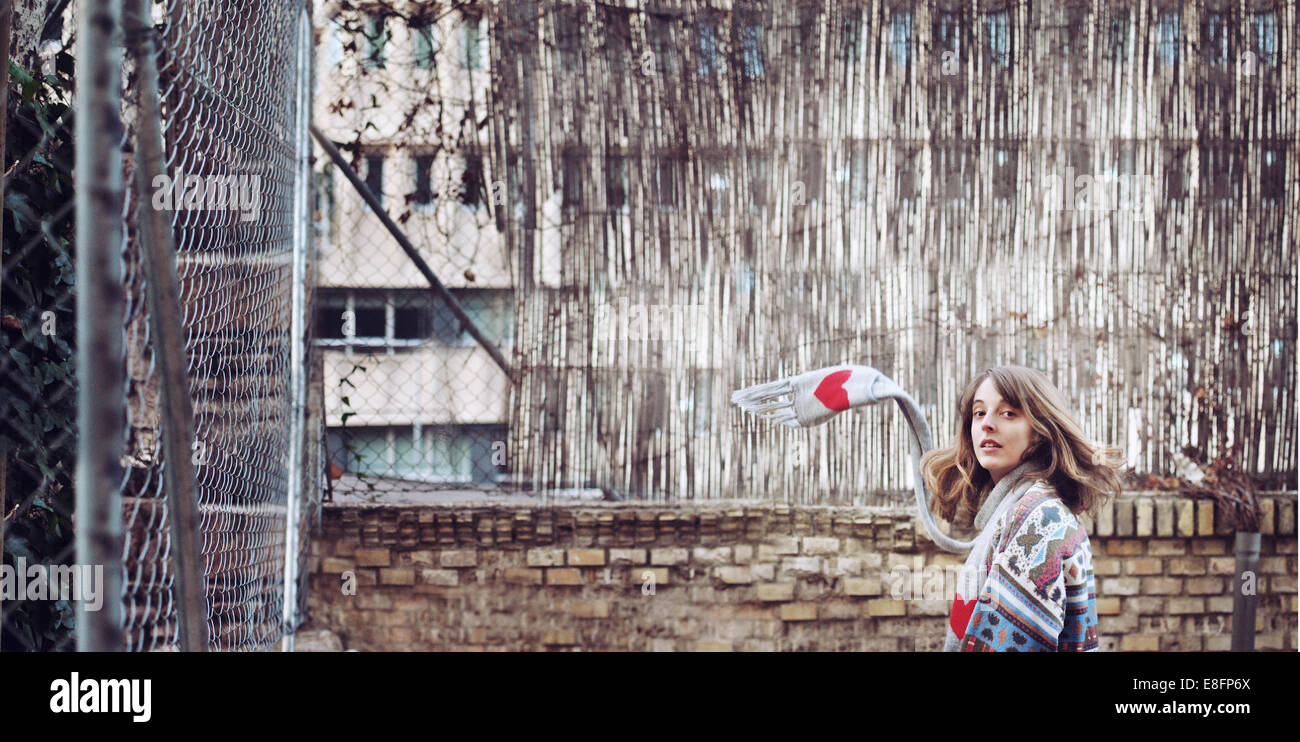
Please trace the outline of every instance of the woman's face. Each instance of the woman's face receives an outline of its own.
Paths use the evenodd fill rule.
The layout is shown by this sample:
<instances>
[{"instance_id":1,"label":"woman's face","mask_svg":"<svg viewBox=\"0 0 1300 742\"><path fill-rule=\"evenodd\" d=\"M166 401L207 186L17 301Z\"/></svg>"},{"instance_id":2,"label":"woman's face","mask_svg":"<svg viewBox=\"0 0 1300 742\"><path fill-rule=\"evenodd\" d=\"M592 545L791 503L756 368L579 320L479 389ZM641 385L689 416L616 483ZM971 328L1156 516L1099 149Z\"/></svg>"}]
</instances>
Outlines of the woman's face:
<instances>
[{"instance_id":1,"label":"woman's face","mask_svg":"<svg viewBox=\"0 0 1300 742\"><path fill-rule=\"evenodd\" d=\"M1031 428L1027 419L1019 409L1012 407L1001 398L991 378L986 378L978 388L972 406L971 437L979 463L990 473L992 480L996 483L1007 473L1019 465L1031 442Z\"/></svg>"}]
</instances>

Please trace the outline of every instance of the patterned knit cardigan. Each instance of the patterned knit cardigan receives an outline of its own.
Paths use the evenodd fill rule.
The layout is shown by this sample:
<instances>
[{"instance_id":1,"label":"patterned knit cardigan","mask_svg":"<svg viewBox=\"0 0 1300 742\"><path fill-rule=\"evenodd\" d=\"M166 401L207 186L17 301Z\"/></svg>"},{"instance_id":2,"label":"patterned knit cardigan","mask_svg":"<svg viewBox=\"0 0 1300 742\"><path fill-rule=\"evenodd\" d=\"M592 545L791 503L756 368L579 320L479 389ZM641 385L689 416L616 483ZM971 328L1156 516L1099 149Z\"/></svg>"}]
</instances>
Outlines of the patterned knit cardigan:
<instances>
[{"instance_id":1,"label":"patterned knit cardigan","mask_svg":"<svg viewBox=\"0 0 1300 742\"><path fill-rule=\"evenodd\" d=\"M949 629L949 650L955 633L961 651L1040 651L1085 652L1098 650L1096 599L1091 547L1087 534L1050 484L1038 479L995 524L993 547L984 564L986 576L977 601L954 600Z\"/></svg>"}]
</instances>

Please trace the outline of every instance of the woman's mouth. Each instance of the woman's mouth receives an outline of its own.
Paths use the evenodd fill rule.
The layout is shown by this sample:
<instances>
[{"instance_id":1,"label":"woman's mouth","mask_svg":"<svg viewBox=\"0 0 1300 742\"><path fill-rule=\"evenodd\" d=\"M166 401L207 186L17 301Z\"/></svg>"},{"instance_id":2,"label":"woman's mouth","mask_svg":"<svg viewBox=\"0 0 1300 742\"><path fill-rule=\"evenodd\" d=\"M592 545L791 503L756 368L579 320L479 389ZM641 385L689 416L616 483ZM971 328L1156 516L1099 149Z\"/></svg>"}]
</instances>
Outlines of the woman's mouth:
<instances>
[{"instance_id":1,"label":"woman's mouth","mask_svg":"<svg viewBox=\"0 0 1300 742\"><path fill-rule=\"evenodd\" d=\"M996 443L985 443L980 446L980 449L985 452L995 451L1000 450L1001 446Z\"/></svg>"}]
</instances>

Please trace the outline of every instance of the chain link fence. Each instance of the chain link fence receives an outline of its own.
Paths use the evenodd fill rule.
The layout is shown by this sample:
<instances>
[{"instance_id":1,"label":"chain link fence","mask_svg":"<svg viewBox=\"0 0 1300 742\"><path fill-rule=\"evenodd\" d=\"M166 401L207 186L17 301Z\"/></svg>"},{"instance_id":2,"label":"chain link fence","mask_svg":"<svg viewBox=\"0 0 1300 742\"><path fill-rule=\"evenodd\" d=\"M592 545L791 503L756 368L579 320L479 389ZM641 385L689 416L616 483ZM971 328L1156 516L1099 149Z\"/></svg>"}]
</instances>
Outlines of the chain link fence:
<instances>
[{"instance_id":1,"label":"chain link fence","mask_svg":"<svg viewBox=\"0 0 1300 742\"><path fill-rule=\"evenodd\" d=\"M316 344L323 356L329 472L333 494L369 496L397 489L493 489L511 482L507 445L512 400L510 379L440 293L436 291L335 162L321 156L317 172L316 236L320 252L320 291L316 306ZM483 8L469 4L392 3L362 8L326 3L317 10L318 62L315 120L326 138L341 145L348 163L477 330L508 359L514 346L515 293L499 223L502 195L490 181L488 128L484 124L490 87L488 21Z\"/></svg>"},{"instance_id":2,"label":"chain link fence","mask_svg":"<svg viewBox=\"0 0 1300 742\"><path fill-rule=\"evenodd\" d=\"M65 290L55 301L36 301L15 285L26 244L10 244L11 231L23 232L22 214L5 209L5 322L22 334L5 359L72 356L73 328L101 322L118 327L120 358L83 351L76 373L35 386L29 398L5 395L8 408L76 406L78 386L92 390L91 399L116 396L100 379L120 378L121 428L99 437L68 425L28 444L33 450L60 453L58 471L47 472L31 495L6 491L6 511L17 497L24 511L40 506L71 526L72 452L59 449L69 439L94 455L96 474L113 471L117 485L104 492L78 477L79 530L94 529L111 544L100 563L73 566L108 571L101 607L85 605L77 617L108 638L106 647L140 652L185 649L180 630L185 618L195 619L213 651L287 649L303 614L310 530L323 484L319 418L308 419L309 336L315 264L310 247L308 143L312 35L308 4L296 0L126 2L77 5L96 15L98 28L59 53L60 64L85 51L77 76L85 95L105 95L109 146L92 152L96 140L77 137L94 169L79 170L75 198L110 205L98 235L71 240L71 132L43 119L26 168L66 187L67 205L39 224L28 243L44 241L60 266L79 250L99 250L99 237L120 233L119 252L105 256L114 270L102 275L62 273ZM45 596L5 602L5 649L68 649L73 645L68 601L54 602L58 632L29 616ZM167 403L168 347L160 344L159 307L179 319L182 399ZM179 541L168 469L191 469L193 490L180 494L197 506L189 550ZM65 536L63 550L9 537L5 541L6 565L18 556L55 565L71 562L71 539ZM93 283L115 301L72 315L69 296ZM146 181L135 179L148 157L150 125L161 140L161 168ZM197 614L187 616L177 569L198 574ZM161 267L147 258L151 239L175 246ZM174 259L173 296L152 279ZM121 172L122 190L95 179L100 167ZM169 438L188 460L185 468L163 455ZM107 509L102 523L80 509L84 501ZM5 461L25 472L25 448L19 447ZM55 334L39 333L42 313L52 317ZM162 237L145 229L161 213ZM6 165L22 157L11 140ZM58 633L57 642L40 641L39 632ZM11 296L26 310L10 316ZM132 23L132 13L147 15L141 28ZM112 101L120 101L120 118L112 118ZM67 8L69 29L81 20ZM87 626L78 626L78 640L91 635Z\"/></svg>"},{"instance_id":3,"label":"chain link fence","mask_svg":"<svg viewBox=\"0 0 1300 742\"><path fill-rule=\"evenodd\" d=\"M812 431L774 430L743 420L727 402L731 390L843 361L875 366L918 397L936 431L951 431L959 389L979 369L1008 362L1040 367L1074 398L1084 427L1127 453L1132 486L1157 487L1187 446L1201 462L1239 460L1265 489L1294 484L1294 288L1272 278L1295 271L1283 224L1295 211L1296 121L1283 104L1298 16L1286 3L1026 4L841 0L662 4L522 0L515 2L326 4L316 14L320 66L314 117L439 277L509 358L514 377L505 377L434 294L375 214L331 164L318 169L316 223L322 251L318 341L325 354L330 477L336 493L518 485L533 491L600 489L606 497L689 499L755 496L802 502L881 503L910 491L903 424L889 411L843 418Z\"/></svg>"}]
</instances>

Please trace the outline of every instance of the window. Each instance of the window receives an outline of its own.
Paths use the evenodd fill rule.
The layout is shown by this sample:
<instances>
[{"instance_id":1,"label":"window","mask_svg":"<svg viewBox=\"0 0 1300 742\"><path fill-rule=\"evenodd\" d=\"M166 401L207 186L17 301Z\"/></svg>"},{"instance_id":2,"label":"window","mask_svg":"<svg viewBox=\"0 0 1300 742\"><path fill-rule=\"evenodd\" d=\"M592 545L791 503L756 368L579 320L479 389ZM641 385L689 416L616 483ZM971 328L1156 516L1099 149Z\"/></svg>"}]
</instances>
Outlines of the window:
<instances>
[{"instance_id":1,"label":"window","mask_svg":"<svg viewBox=\"0 0 1300 742\"><path fill-rule=\"evenodd\" d=\"M422 69L433 69L436 63L435 58L440 49L441 43L436 39L437 30L436 25L429 21L424 21L410 27L413 43L413 62L416 67Z\"/></svg>"},{"instance_id":2,"label":"window","mask_svg":"<svg viewBox=\"0 0 1300 742\"><path fill-rule=\"evenodd\" d=\"M681 159L675 155L661 155L656 161L655 180L657 206L662 210L674 210L678 205L680 169Z\"/></svg>"},{"instance_id":3,"label":"window","mask_svg":"<svg viewBox=\"0 0 1300 742\"><path fill-rule=\"evenodd\" d=\"M767 205L767 195L771 185L770 166L769 162L766 158L765 153L760 150L750 151L748 160L749 172L749 203L751 211L759 211Z\"/></svg>"},{"instance_id":4,"label":"window","mask_svg":"<svg viewBox=\"0 0 1300 742\"><path fill-rule=\"evenodd\" d=\"M386 26L386 19L382 14L372 13L367 15L363 33L366 38L367 55L365 61L367 67L384 69L386 58L386 45L390 38L390 32Z\"/></svg>"},{"instance_id":5,"label":"window","mask_svg":"<svg viewBox=\"0 0 1300 742\"><path fill-rule=\"evenodd\" d=\"M568 74L576 74L581 72L583 55L583 42L582 33L585 25L584 8L577 6L561 6L553 15L553 38L558 60L558 69Z\"/></svg>"},{"instance_id":6,"label":"window","mask_svg":"<svg viewBox=\"0 0 1300 742\"><path fill-rule=\"evenodd\" d=\"M713 213L720 214L725 211L728 199L729 181L726 159L716 156L712 156L701 159L701 167L706 195Z\"/></svg>"},{"instance_id":7,"label":"window","mask_svg":"<svg viewBox=\"0 0 1300 742\"><path fill-rule=\"evenodd\" d=\"M1252 33L1253 50L1256 55L1258 64L1262 66L1276 67L1278 63L1278 55L1277 18L1275 12L1255 13L1252 18L1253 34Z\"/></svg>"},{"instance_id":8,"label":"window","mask_svg":"<svg viewBox=\"0 0 1300 742\"><path fill-rule=\"evenodd\" d=\"M452 294L471 320L488 339L500 347L512 345L514 317L512 292L508 290L480 289L453 289ZM474 337L462 328L460 322L451 309L441 298L436 298L433 306L432 335L441 343L455 347L469 347L478 344Z\"/></svg>"},{"instance_id":9,"label":"window","mask_svg":"<svg viewBox=\"0 0 1300 742\"><path fill-rule=\"evenodd\" d=\"M753 16L746 18L742 18L738 28L741 69L745 78L753 80L762 78L765 73L765 48L764 29L759 20Z\"/></svg>"},{"instance_id":10,"label":"window","mask_svg":"<svg viewBox=\"0 0 1300 742\"><path fill-rule=\"evenodd\" d=\"M1109 27L1107 56L1121 64L1127 63L1132 58L1132 36L1130 32L1130 16L1129 9L1125 7L1118 7L1112 9L1108 17Z\"/></svg>"},{"instance_id":11,"label":"window","mask_svg":"<svg viewBox=\"0 0 1300 742\"><path fill-rule=\"evenodd\" d=\"M868 196L868 154L867 143L863 141L856 141L851 144L850 155L850 168L849 179L850 199L851 203L862 203L866 201Z\"/></svg>"},{"instance_id":12,"label":"window","mask_svg":"<svg viewBox=\"0 0 1300 742\"><path fill-rule=\"evenodd\" d=\"M1165 187L1165 196L1167 201L1180 201L1186 198L1187 194L1186 175L1186 151L1171 151L1166 155L1167 161L1164 169Z\"/></svg>"},{"instance_id":13,"label":"window","mask_svg":"<svg viewBox=\"0 0 1300 742\"><path fill-rule=\"evenodd\" d=\"M794 56L805 69L817 67L820 51L820 32L821 28L819 7L811 5L801 5L797 12L797 26L793 30Z\"/></svg>"},{"instance_id":14,"label":"window","mask_svg":"<svg viewBox=\"0 0 1300 742\"><path fill-rule=\"evenodd\" d=\"M509 196L512 218L528 229L532 226L527 220L531 215L531 206L528 202L528 196L525 179L527 174L523 170L524 158L516 154L509 158L508 174Z\"/></svg>"},{"instance_id":15,"label":"window","mask_svg":"<svg viewBox=\"0 0 1300 742\"><path fill-rule=\"evenodd\" d=\"M418 155L414 158L415 174L415 185L414 202L423 205L431 204L434 199L432 184L432 169L434 161L434 155Z\"/></svg>"},{"instance_id":16,"label":"window","mask_svg":"<svg viewBox=\"0 0 1300 742\"><path fill-rule=\"evenodd\" d=\"M890 32L890 46L892 62L897 68L904 69L908 66L912 28L912 14L910 10L894 10L891 15Z\"/></svg>"},{"instance_id":17,"label":"window","mask_svg":"<svg viewBox=\"0 0 1300 742\"><path fill-rule=\"evenodd\" d=\"M716 24L712 22L704 22L697 26L698 53L697 72L699 76L712 76L717 72L719 56L718 30Z\"/></svg>"},{"instance_id":18,"label":"window","mask_svg":"<svg viewBox=\"0 0 1300 742\"><path fill-rule=\"evenodd\" d=\"M672 18L652 15L649 21L649 37L657 74L666 77L676 77L680 71L678 55L678 46L673 37L674 33Z\"/></svg>"},{"instance_id":19,"label":"window","mask_svg":"<svg viewBox=\"0 0 1300 742\"><path fill-rule=\"evenodd\" d=\"M863 21L860 10L846 10L848 14L841 20L841 56L847 64L855 64L861 62L863 55Z\"/></svg>"},{"instance_id":20,"label":"window","mask_svg":"<svg viewBox=\"0 0 1300 742\"><path fill-rule=\"evenodd\" d=\"M1222 70L1228 70L1232 55L1229 29L1226 14L1222 12L1212 11L1207 11L1202 27L1201 43L1206 59L1210 66Z\"/></svg>"},{"instance_id":21,"label":"window","mask_svg":"<svg viewBox=\"0 0 1300 742\"><path fill-rule=\"evenodd\" d=\"M906 201L914 200L919 197L919 161L918 153L912 149L904 149L900 145L896 151L898 179L897 186L899 200Z\"/></svg>"},{"instance_id":22,"label":"window","mask_svg":"<svg viewBox=\"0 0 1300 742\"><path fill-rule=\"evenodd\" d=\"M1240 194L1241 168L1240 159L1232 146L1219 144L1205 147L1202 153L1204 188L1210 200L1227 206L1237 200Z\"/></svg>"},{"instance_id":23,"label":"window","mask_svg":"<svg viewBox=\"0 0 1300 742\"><path fill-rule=\"evenodd\" d=\"M365 184L382 206L384 202L383 195L383 170L384 156L381 154L366 155L366 177Z\"/></svg>"},{"instance_id":24,"label":"window","mask_svg":"<svg viewBox=\"0 0 1300 742\"><path fill-rule=\"evenodd\" d=\"M940 61L945 64L941 69L946 74L950 74L949 59L954 63L959 63L961 50L960 27L959 16L958 12L937 11L934 18L932 34L935 49L940 55Z\"/></svg>"},{"instance_id":25,"label":"window","mask_svg":"<svg viewBox=\"0 0 1300 742\"><path fill-rule=\"evenodd\" d=\"M583 169L581 153L570 151L563 154L561 158L562 164L562 182L563 206L566 211L576 211L582 202Z\"/></svg>"},{"instance_id":26,"label":"window","mask_svg":"<svg viewBox=\"0 0 1300 742\"><path fill-rule=\"evenodd\" d=\"M822 145L814 143L804 143L800 148L801 163L799 179L805 184L807 204L821 203L824 197L825 183L825 174L824 151Z\"/></svg>"},{"instance_id":27,"label":"window","mask_svg":"<svg viewBox=\"0 0 1300 742\"><path fill-rule=\"evenodd\" d=\"M1267 148L1262 151L1260 194L1262 199L1281 201L1285 196L1285 150L1278 148Z\"/></svg>"},{"instance_id":28,"label":"window","mask_svg":"<svg viewBox=\"0 0 1300 742\"><path fill-rule=\"evenodd\" d=\"M482 70L482 48L483 44L482 27L482 15L464 10L462 23L465 55L463 62L466 69L473 70Z\"/></svg>"},{"instance_id":29,"label":"window","mask_svg":"<svg viewBox=\"0 0 1300 742\"><path fill-rule=\"evenodd\" d=\"M363 472L371 475L397 477L410 480L445 483L449 482L491 484L500 481L507 466L495 464L493 455L507 439L508 429L499 425L421 425L418 421L407 425L379 426L348 426L329 429L327 437L330 460L347 473Z\"/></svg>"},{"instance_id":30,"label":"window","mask_svg":"<svg viewBox=\"0 0 1300 742\"><path fill-rule=\"evenodd\" d=\"M1162 66L1171 68L1175 66L1178 60L1178 53L1181 30L1181 13L1177 10L1160 10L1158 18L1158 38L1157 59Z\"/></svg>"},{"instance_id":31,"label":"window","mask_svg":"<svg viewBox=\"0 0 1300 742\"><path fill-rule=\"evenodd\" d=\"M995 148L993 155L993 194L996 199L1014 200L1016 195L1017 155L1017 151L1009 146Z\"/></svg>"},{"instance_id":32,"label":"window","mask_svg":"<svg viewBox=\"0 0 1300 742\"><path fill-rule=\"evenodd\" d=\"M484 191L483 165L481 155L477 153L468 153L463 156L463 168L461 176L460 199L463 205L479 208L485 204Z\"/></svg>"},{"instance_id":33,"label":"window","mask_svg":"<svg viewBox=\"0 0 1300 742\"><path fill-rule=\"evenodd\" d=\"M932 151L935 160L932 171L936 180L933 190L936 197L951 200L969 199L971 195L970 190L970 179L973 169L969 156L962 145L950 143L950 145L934 147Z\"/></svg>"},{"instance_id":34,"label":"window","mask_svg":"<svg viewBox=\"0 0 1300 742\"><path fill-rule=\"evenodd\" d=\"M613 74L620 77L625 74L632 63L632 50L630 14L626 9L607 6L599 6L604 23L604 32L600 41L604 46L605 57Z\"/></svg>"},{"instance_id":35,"label":"window","mask_svg":"<svg viewBox=\"0 0 1300 742\"><path fill-rule=\"evenodd\" d=\"M1009 13L1005 10L985 14L984 19L985 40L988 59L994 66L1009 67L1011 51L1009 21Z\"/></svg>"},{"instance_id":36,"label":"window","mask_svg":"<svg viewBox=\"0 0 1300 742\"><path fill-rule=\"evenodd\" d=\"M605 183L606 187L606 201L608 209L612 211L628 211L628 169L627 158L622 156L611 156L606 159Z\"/></svg>"},{"instance_id":37,"label":"window","mask_svg":"<svg viewBox=\"0 0 1300 742\"><path fill-rule=\"evenodd\" d=\"M348 346L365 351L384 350L417 347L426 343L433 333L430 312L431 294L426 290L323 290L317 302L316 319L316 335L319 346Z\"/></svg>"}]
</instances>

